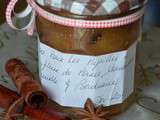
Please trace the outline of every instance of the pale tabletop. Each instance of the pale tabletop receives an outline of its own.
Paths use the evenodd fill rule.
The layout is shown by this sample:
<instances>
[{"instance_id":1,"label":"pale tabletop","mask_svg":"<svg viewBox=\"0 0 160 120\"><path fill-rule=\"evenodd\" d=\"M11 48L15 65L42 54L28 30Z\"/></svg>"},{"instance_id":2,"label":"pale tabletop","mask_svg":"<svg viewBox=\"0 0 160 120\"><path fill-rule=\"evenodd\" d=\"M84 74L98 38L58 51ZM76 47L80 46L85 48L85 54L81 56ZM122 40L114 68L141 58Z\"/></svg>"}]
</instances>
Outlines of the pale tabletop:
<instances>
[{"instance_id":1,"label":"pale tabletop","mask_svg":"<svg viewBox=\"0 0 160 120\"><path fill-rule=\"evenodd\" d=\"M137 96L141 96L137 98L137 102L133 103L133 105L125 112L113 118L113 120L160 120L160 51L160 28L151 28L147 33L143 33L143 37L142 41L139 42L137 56L137 61L136 80L138 84L139 82L139 86L137 90ZM7 75L4 69L4 65L6 61L10 58L17 57L24 61L32 72L37 76L38 76L37 61L38 61L37 52L37 44L36 35L30 36L32 37L27 36L24 32L15 31L8 27L9 26L5 24L0 27L0 84L1 84L13 90L17 90ZM143 70L139 68L140 64L143 68Z\"/></svg>"}]
</instances>

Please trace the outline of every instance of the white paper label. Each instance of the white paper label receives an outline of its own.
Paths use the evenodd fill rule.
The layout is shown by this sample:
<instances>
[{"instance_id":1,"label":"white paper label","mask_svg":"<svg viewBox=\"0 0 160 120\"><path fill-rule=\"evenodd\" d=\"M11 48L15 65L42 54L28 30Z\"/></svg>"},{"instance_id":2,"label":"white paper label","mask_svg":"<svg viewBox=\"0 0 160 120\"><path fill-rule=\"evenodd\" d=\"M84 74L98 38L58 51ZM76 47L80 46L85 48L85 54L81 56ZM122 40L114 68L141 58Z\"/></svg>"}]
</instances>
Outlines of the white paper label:
<instances>
[{"instance_id":1,"label":"white paper label","mask_svg":"<svg viewBox=\"0 0 160 120\"><path fill-rule=\"evenodd\" d=\"M93 102L97 105L101 105L108 106L116 104L121 103L133 92L134 88L134 73L135 63L136 43L133 44L128 50L104 55L100 56L91 56L83 55L69 54L63 53L52 48L40 42L39 43L39 58L40 76L42 84L44 88L48 93L51 99L64 106L79 107L83 107L85 102L87 98L91 98Z\"/></svg>"}]
</instances>

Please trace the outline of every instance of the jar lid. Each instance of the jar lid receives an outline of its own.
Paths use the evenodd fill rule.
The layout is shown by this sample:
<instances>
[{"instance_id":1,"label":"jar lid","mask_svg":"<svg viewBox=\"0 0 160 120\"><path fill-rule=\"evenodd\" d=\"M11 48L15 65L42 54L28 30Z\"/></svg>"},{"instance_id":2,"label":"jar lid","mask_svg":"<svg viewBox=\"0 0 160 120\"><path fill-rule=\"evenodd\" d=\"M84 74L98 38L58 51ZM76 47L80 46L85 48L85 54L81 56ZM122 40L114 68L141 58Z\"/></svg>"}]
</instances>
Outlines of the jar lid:
<instances>
[{"instance_id":1,"label":"jar lid","mask_svg":"<svg viewBox=\"0 0 160 120\"><path fill-rule=\"evenodd\" d=\"M38 4L42 5L43 6L48 6L53 9L58 10L64 10L73 14L82 15L89 15L93 16L106 15L113 15L118 14L125 13L132 10L136 9L143 6L146 2L148 0L36 0Z\"/></svg>"}]
</instances>

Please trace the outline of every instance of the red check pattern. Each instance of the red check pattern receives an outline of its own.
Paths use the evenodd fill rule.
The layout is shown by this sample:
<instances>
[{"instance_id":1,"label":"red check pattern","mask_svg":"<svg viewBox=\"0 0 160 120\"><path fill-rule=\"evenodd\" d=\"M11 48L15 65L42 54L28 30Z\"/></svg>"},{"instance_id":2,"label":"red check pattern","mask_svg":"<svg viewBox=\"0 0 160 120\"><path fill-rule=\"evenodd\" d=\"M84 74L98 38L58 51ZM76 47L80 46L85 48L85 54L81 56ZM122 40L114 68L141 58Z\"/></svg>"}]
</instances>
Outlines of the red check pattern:
<instances>
[{"instance_id":1,"label":"red check pattern","mask_svg":"<svg viewBox=\"0 0 160 120\"><path fill-rule=\"evenodd\" d=\"M13 24L12 22L11 15L15 5L18 1L19 0L11 0L7 7L6 14L7 23L14 29L19 30L25 30L27 31L29 35L31 35L33 31L34 21L34 17L36 12L39 15L52 22L66 26L72 27L89 28L108 28L117 27L129 24L139 19L143 16L144 12L144 8L143 8L136 12L130 15L114 19L104 20L88 20L74 19L58 16L43 9L38 5L37 4L34 0L27 0L28 4L32 7L32 16L31 20L27 26L21 29L16 28Z\"/></svg>"}]
</instances>

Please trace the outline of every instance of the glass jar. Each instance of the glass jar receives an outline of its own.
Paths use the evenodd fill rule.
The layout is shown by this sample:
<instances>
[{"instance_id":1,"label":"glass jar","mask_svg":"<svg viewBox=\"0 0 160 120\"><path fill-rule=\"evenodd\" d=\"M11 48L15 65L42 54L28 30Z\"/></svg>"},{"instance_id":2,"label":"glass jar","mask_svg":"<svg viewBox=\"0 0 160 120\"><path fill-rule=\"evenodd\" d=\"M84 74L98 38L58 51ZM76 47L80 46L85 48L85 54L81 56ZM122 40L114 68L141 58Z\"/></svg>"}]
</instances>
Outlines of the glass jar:
<instances>
[{"instance_id":1,"label":"glass jar","mask_svg":"<svg viewBox=\"0 0 160 120\"><path fill-rule=\"evenodd\" d=\"M37 14L36 21L36 25L39 38L39 50L40 72L40 77L44 88L48 93L51 99L55 101L59 104L66 107L83 107L86 99L91 98L95 105L104 105L109 110L111 115L119 113L127 109L130 104L134 101L134 72L136 44L139 39L140 41L141 33L141 17L130 23L119 26L107 28L108 27L97 28L77 27L52 22ZM144 1L138 2L136 1L120 3L117 1L109 1L101 0L103 1L91 0L74 0L76 1L68 0L59 2L54 0L37 0L37 3L45 10L57 16L74 20L87 20L91 21L110 20L116 19L131 15L142 10L143 9Z\"/></svg>"}]
</instances>

